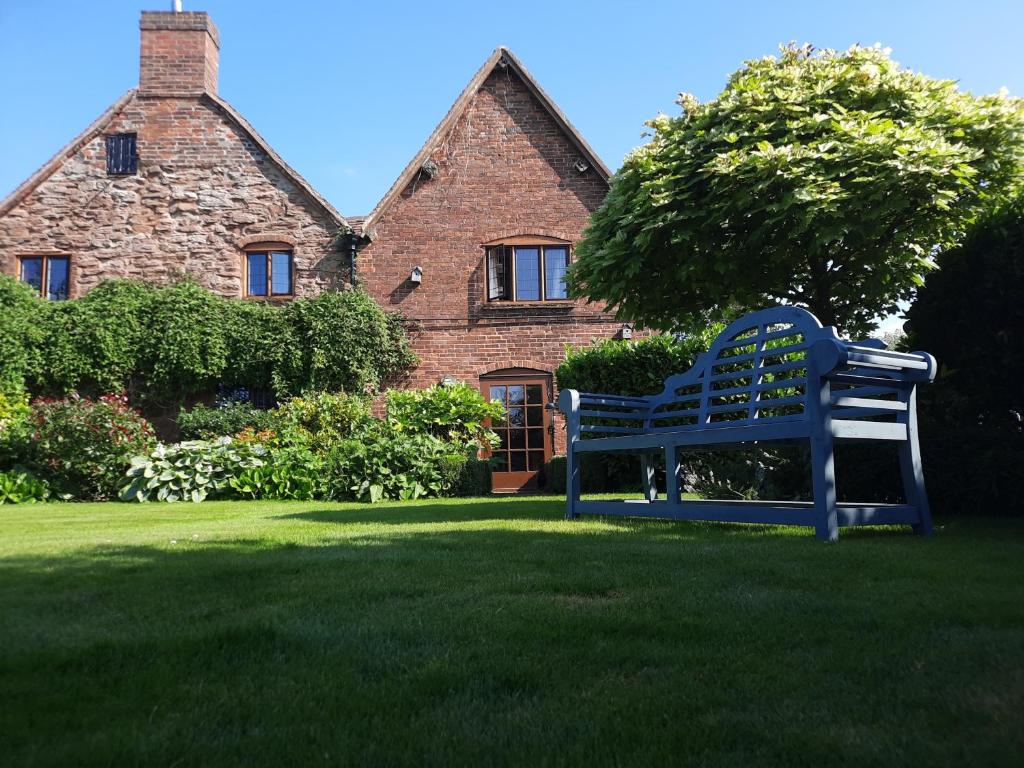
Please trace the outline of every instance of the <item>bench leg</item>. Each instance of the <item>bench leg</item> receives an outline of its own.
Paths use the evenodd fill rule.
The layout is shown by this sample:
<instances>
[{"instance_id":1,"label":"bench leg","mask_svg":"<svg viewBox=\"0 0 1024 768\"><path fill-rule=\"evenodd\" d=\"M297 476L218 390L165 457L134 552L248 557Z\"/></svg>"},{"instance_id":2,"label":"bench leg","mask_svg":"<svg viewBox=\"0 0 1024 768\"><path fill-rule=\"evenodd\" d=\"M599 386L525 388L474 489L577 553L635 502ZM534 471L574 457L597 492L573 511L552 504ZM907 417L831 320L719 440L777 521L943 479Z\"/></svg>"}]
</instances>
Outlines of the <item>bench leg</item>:
<instances>
[{"instance_id":1,"label":"bench leg","mask_svg":"<svg viewBox=\"0 0 1024 768\"><path fill-rule=\"evenodd\" d=\"M656 501L657 496L657 488L655 479L654 458L653 454L642 454L640 458L641 462L642 488L646 499L650 502Z\"/></svg>"},{"instance_id":2,"label":"bench leg","mask_svg":"<svg viewBox=\"0 0 1024 768\"><path fill-rule=\"evenodd\" d=\"M681 496L679 482L679 477L680 465L678 457L678 449L674 446L666 446L665 451L666 477L666 500L669 505L677 505L681 503Z\"/></svg>"},{"instance_id":3,"label":"bench leg","mask_svg":"<svg viewBox=\"0 0 1024 768\"><path fill-rule=\"evenodd\" d=\"M566 463L566 490L567 500L566 519L570 520L579 518L579 513L576 508L580 500L581 491L579 458L575 453L571 443L567 446Z\"/></svg>"},{"instance_id":4,"label":"bench leg","mask_svg":"<svg viewBox=\"0 0 1024 768\"><path fill-rule=\"evenodd\" d=\"M933 531L931 515L924 481L920 450L917 433L916 425L910 424L908 428L908 441L900 445L899 456L903 486L906 502L914 507L918 515L918 522L913 525L914 532L920 535L929 536Z\"/></svg>"},{"instance_id":5,"label":"bench leg","mask_svg":"<svg viewBox=\"0 0 1024 768\"><path fill-rule=\"evenodd\" d=\"M833 542L838 540L838 524L834 456L834 442L831 434L824 434L811 437L811 457L814 505L816 524L816 537L820 540Z\"/></svg>"}]
</instances>

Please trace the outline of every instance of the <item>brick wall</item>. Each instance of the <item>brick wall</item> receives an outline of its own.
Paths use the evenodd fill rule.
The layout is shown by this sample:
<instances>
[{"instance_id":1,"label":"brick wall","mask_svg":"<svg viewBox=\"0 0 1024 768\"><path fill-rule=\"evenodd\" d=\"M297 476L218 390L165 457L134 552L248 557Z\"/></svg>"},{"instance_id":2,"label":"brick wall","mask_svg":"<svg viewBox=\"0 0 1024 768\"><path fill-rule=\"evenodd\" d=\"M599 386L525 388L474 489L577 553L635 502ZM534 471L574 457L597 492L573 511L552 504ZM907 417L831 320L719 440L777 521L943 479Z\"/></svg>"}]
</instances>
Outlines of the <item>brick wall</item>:
<instances>
[{"instance_id":1,"label":"brick wall","mask_svg":"<svg viewBox=\"0 0 1024 768\"><path fill-rule=\"evenodd\" d=\"M375 225L374 239L359 252L360 280L386 309L401 312L411 320L414 348L422 361L408 382L415 386L430 386L448 375L479 386L481 374L502 368L525 367L552 372L564 356L565 344L580 345L616 335L622 324L592 305L534 303L519 305L488 303L485 296L483 243L516 235L541 235L576 242L607 191L607 184L592 167L582 173L574 167L581 153L511 68L494 68L450 133L430 156L438 169L431 179L420 173ZM423 282L415 287L408 279L413 266L423 266ZM564 445L564 432L556 431L560 451Z\"/></svg>"},{"instance_id":2,"label":"brick wall","mask_svg":"<svg viewBox=\"0 0 1024 768\"><path fill-rule=\"evenodd\" d=\"M205 12L185 12L181 13L148 11L142 13L140 23L140 92L146 94L196 94L217 92L219 53L219 37L217 29Z\"/></svg>"}]
</instances>

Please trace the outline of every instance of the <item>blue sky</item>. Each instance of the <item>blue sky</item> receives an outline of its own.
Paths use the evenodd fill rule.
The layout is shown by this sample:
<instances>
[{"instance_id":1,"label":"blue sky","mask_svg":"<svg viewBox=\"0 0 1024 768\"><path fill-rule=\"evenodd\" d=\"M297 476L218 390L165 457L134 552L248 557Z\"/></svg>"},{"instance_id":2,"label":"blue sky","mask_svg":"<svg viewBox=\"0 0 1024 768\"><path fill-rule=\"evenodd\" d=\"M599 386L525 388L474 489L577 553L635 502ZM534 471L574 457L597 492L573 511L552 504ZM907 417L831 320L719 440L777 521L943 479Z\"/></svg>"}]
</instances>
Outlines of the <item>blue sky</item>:
<instances>
[{"instance_id":1,"label":"blue sky","mask_svg":"<svg viewBox=\"0 0 1024 768\"><path fill-rule=\"evenodd\" d=\"M615 169L627 151L642 141L643 122L660 111L675 113L674 95L685 90L704 100L715 95L743 60L775 52L780 42L793 40L830 48L882 42L902 64L930 75L959 79L965 89L991 93L1005 85L1014 95L1024 95L1024 1L961 2L904 0L839 2L596 2L353 2L184 0L185 10L208 10L221 32L220 91L298 171L346 215L368 213L418 148L489 53L500 44L509 45L607 163ZM0 45L5 61L0 77L6 119L0 121L0 196L8 193L138 80L138 18L140 9L168 9L170 2L0 0Z\"/></svg>"}]
</instances>

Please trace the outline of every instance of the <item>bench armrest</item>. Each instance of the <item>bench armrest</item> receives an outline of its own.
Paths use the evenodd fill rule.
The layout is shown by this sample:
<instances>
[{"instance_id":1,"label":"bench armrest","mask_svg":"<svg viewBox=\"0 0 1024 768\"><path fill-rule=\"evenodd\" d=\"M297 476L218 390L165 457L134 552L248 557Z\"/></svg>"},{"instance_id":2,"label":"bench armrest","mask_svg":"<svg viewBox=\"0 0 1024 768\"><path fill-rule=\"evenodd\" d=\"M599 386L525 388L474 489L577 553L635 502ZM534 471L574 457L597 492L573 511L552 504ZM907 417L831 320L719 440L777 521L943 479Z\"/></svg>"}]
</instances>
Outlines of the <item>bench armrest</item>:
<instances>
[{"instance_id":1,"label":"bench armrest","mask_svg":"<svg viewBox=\"0 0 1024 768\"><path fill-rule=\"evenodd\" d=\"M562 389L559 395L558 408L565 416L569 442L578 438L581 432L604 432L609 433L640 432L643 425L649 417L651 406L651 397L628 396L594 393L581 393L572 389ZM582 424L582 418L602 420L599 424ZM607 421L613 421L616 425L609 425Z\"/></svg>"},{"instance_id":2,"label":"bench armrest","mask_svg":"<svg viewBox=\"0 0 1024 768\"><path fill-rule=\"evenodd\" d=\"M888 377L894 376L905 381L931 381L935 376L937 366L934 357L924 352L901 353L879 348L874 345L849 343L836 339L821 339L813 344L813 354L816 360L820 374L824 376L844 368L861 368L878 371Z\"/></svg>"}]
</instances>

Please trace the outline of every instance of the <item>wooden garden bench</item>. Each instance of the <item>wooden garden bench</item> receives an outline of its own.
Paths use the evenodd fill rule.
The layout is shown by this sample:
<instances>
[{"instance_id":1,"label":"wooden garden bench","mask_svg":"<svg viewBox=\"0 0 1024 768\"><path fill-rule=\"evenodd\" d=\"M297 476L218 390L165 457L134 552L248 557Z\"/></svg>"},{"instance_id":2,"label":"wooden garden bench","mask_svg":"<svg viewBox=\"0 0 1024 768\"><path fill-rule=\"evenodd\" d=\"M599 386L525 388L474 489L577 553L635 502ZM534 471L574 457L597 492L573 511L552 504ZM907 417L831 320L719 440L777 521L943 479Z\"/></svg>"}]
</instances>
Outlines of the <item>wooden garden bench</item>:
<instances>
[{"instance_id":1,"label":"wooden garden bench","mask_svg":"<svg viewBox=\"0 0 1024 768\"><path fill-rule=\"evenodd\" d=\"M815 526L818 539L837 540L839 525L909 524L920 534L931 533L931 520L922 472L916 420L916 385L934 379L937 364L930 354L890 352L878 341L847 342L839 338L834 328L825 328L811 313L796 307L778 307L751 313L730 324L688 372L668 378L660 395L641 397L561 391L558 406L565 415L567 428L567 518L586 514L615 515ZM680 451L753 447L760 443L810 443L813 501L683 501L680 492ZM901 504L837 503L833 447L836 441L884 441L897 443L906 502ZM644 499L619 501L581 500L580 489L580 454L598 452L635 452L641 455ZM667 498L658 499L654 475L654 455L666 456Z\"/></svg>"}]
</instances>

